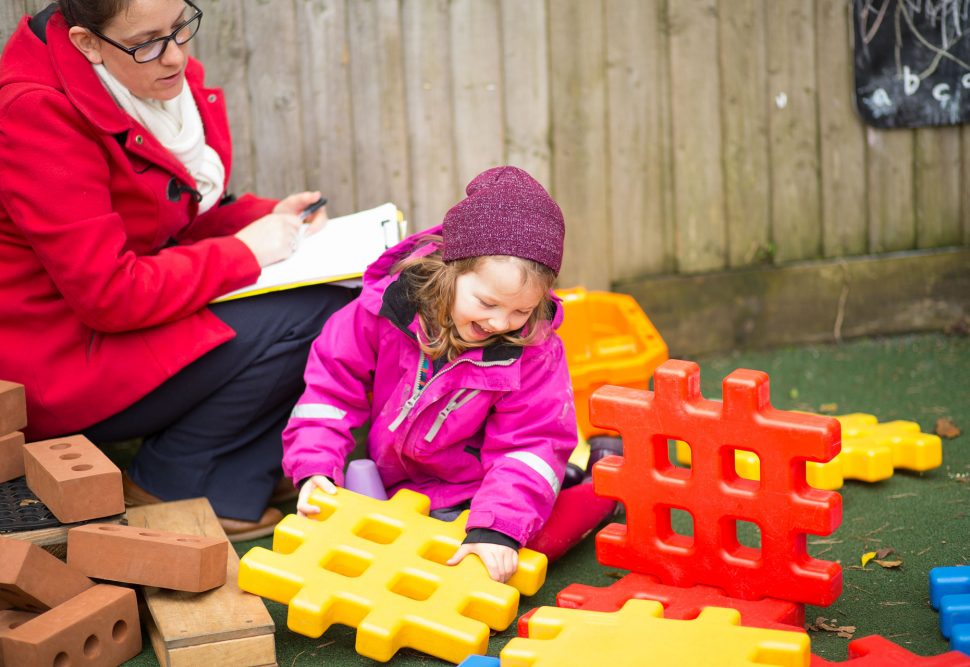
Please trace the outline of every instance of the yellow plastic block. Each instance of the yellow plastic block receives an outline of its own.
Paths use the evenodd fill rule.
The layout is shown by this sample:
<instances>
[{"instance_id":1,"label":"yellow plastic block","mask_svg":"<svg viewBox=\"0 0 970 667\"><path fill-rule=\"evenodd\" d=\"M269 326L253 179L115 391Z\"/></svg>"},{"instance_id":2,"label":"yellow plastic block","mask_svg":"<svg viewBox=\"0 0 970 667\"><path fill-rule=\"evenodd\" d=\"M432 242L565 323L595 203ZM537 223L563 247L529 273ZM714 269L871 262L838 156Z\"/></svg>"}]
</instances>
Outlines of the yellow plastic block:
<instances>
[{"instance_id":1,"label":"yellow plastic block","mask_svg":"<svg viewBox=\"0 0 970 667\"><path fill-rule=\"evenodd\" d=\"M240 561L239 585L243 590L289 605L288 628L310 637L320 637L334 622L357 628L356 651L377 661L388 661L401 647L410 647L456 664L471 654L486 654L490 629L506 629L516 617L520 593L531 596L544 584L547 562L545 555L524 548L519 551L519 569L507 585L492 580L478 557L470 556L454 567L445 565L464 539L467 511L450 523L428 517L429 498L404 489L385 502L339 488L334 496L316 491L309 501L322 510L312 519L289 514L275 529L272 551L258 547L251 549Z\"/></svg>"},{"instance_id":2,"label":"yellow plastic block","mask_svg":"<svg viewBox=\"0 0 970 667\"><path fill-rule=\"evenodd\" d=\"M836 417L842 427L842 451L827 463L807 462L806 477L810 486L820 489L833 490L841 488L845 478L869 482L881 481L892 477L896 468L923 471L939 467L942 463L942 444L939 436L921 433L918 423L906 421L879 423L875 416L860 412ZM759 461L754 453L738 450L734 453L736 470L740 477L753 480L760 479ZM676 461L684 465L690 465L691 454L688 445L678 440L676 444Z\"/></svg>"},{"instance_id":3,"label":"yellow plastic block","mask_svg":"<svg viewBox=\"0 0 970 667\"><path fill-rule=\"evenodd\" d=\"M513 638L500 653L501 667L561 667L565 665L608 665L612 667L640 667L647 665L750 667L771 665L785 667L807 667L810 663L810 641L807 633L740 626L740 613L735 609L705 607L697 618L690 620L664 619L662 605L655 601L631 599L618 612L600 612L554 607L540 607L528 620L528 638Z\"/></svg>"},{"instance_id":4,"label":"yellow plastic block","mask_svg":"<svg viewBox=\"0 0 970 667\"><path fill-rule=\"evenodd\" d=\"M558 289L554 291L563 301L564 320L557 332L563 342L574 395L578 426L581 434L587 438L609 431L592 425L589 420L589 398L595 389L605 384L646 389L656 367L668 359L667 345L634 298L625 294L586 290L583 286L569 289Z\"/></svg>"},{"instance_id":5,"label":"yellow plastic block","mask_svg":"<svg viewBox=\"0 0 970 667\"><path fill-rule=\"evenodd\" d=\"M867 448L885 447L889 449L893 468L899 468L917 471L924 471L939 467L942 463L942 440L934 434L921 433L918 423L901 420L879 423L873 415L855 413L837 417L842 426L843 450L847 441L851 442L853 446Z\"/></svg>"}]
</instances>

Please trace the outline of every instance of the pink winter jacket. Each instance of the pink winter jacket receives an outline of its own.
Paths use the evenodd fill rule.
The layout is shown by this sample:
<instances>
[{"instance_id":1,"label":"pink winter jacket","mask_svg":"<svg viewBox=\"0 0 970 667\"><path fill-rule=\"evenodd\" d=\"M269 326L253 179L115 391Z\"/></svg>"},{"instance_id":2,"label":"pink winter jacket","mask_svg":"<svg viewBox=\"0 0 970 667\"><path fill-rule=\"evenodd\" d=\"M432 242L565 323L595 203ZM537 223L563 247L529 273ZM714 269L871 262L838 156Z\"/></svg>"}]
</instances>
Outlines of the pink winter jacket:
<instances>
[{"instance_id":1,"label":"pink winter jacket","mask_svg":"<svg viewBox=\"0 0 970 667\"><path fill-rule=\"evenodd\" d=\"M540 343L524 347L500 344L465 352L435 373L420 394L414 391L422 353L416 341L416 306L409 301L397 274L389 275L390 266L422 244L418 237L410 237L381 257L365 272L363 292L356 300L331 317L312 346L305 374L306 387L283 434L283 470L297 484L315 474L326 475L342 486L345 461L355 444L350 430L371 421L367 440L368 456L375 461L389 495L404 487L428 495L432 509L451 507L472 498L467 530L482 528L497 531L524 545L548 518L562 482L567 460L576 444L577 432L572 391L561 340L553 330L562 320L562 306L556 299L548 336Z\"/></svg>"}]
</instances>

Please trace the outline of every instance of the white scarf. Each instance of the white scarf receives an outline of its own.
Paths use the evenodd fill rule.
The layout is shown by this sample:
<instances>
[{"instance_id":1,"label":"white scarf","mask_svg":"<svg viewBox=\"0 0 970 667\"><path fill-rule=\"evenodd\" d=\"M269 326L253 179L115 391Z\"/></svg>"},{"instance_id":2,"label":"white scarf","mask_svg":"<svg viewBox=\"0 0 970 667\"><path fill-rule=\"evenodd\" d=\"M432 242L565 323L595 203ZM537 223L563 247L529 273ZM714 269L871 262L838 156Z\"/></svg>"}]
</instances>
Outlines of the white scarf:
<instances>
[{"instance_id":1,"label":"white scarf","mask_svg":"<svg viewBox=\"0 0 970 667\"><path fill-rule=\"evenodd\" d=\"M205 212L219 201L225 184L225 168L217 152L206 144L203 126L199 112L187 83L183 87L178 96L167 101L137 98L101 64L95 64L94 69L109 92L121 108L153 134L163 146L182 162L196 182L196 188L202 198L199 204L199 213Z\"/></svg>"}]
</instances>

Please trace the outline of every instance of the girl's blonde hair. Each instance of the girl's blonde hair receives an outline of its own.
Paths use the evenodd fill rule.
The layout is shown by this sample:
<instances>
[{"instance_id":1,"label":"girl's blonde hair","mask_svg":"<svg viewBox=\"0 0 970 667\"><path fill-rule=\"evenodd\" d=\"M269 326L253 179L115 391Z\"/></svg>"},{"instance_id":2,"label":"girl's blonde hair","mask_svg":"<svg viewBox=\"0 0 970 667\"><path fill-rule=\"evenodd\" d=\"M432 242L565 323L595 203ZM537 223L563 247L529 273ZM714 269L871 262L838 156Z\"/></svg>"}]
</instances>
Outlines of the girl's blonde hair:
<instances>
[{"instance_id":1,"label":"girl's blonde hair","mask_svg":"<svg viewBox=\"0 0 970 667\"><path fill-rule=\"evenodd\" d=\"M499 258L514 261L522 270L524 286L532 281L541 288L542 297L523 327L515 331L491 337L483 341L468 342L461 338L451 316L455 301L456 283L459 276L475 271L481 263L492 256L472 257L445 262L442 258L440 249L423 256L403 259L392 267L391 273L400 272L400 280L404 281L409 299L417 304L422 336L417 337L421 349L433 360L444 356L449 362L468 349L485 347L498 343L526 346L536 342L546 333L540 322L553 307L549 295L556 276L550 268L541 263L519 257L503 256ZM441 236L429 235L425 240L440 244Z\"/></svg>"}]
</instances>

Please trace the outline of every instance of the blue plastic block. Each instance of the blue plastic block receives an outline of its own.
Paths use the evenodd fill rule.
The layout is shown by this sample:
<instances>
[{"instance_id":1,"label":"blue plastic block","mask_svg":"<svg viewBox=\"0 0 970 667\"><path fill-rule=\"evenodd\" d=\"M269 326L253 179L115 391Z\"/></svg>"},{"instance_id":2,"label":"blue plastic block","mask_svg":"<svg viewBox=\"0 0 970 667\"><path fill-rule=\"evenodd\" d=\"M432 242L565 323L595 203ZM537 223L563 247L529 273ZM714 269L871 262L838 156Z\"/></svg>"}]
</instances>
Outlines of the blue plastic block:
<instances>
[{"instance_id":1,"label":"blue plastic block","mask_svg":"<svg viewBox=\"0 0 970 667\"><path fill-rule=\"evenodd\" d=\"M468 657L457 666L460 667L500 667L500 660L496 657L491 657L474 655Z\"/></svg>"},{"instance_id":2,"label":"blue plastic block","mask_svg":"<svg viewBox=\"0 0 970 667\"><path fill-rule=\"evenodd\" d=\"M950 646L951 650L958 651L970 656L970 624L962 624L952 627L952 635L950 639Z\"/></svg>"},{"instance_id":3,"label":"blue plastic block","mask_svg":"<svg viewBox=\"0 0 970 667\"><path fill-rule=\"evenodd\" d=\"M941 601L944 596L959 594L970 594L970 565L937 567L930 570L929 575L930 599L933 608L939 610Z\"/></svg>"},{"instance_id":4,"label":"blue plastic block","mask_svg":"<svg viewBox=\"0 0 970 667\"><path fill-rule=\"evenodd\" d=\"M970 594L962 594L958 595L947 595L942 598L940 605L940 626L942 635L946 638L952 638L955 626L966 625L970 630Z\"/></svg>"}]
</instances>

